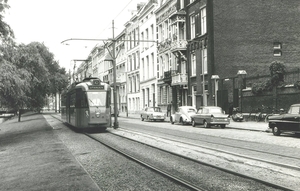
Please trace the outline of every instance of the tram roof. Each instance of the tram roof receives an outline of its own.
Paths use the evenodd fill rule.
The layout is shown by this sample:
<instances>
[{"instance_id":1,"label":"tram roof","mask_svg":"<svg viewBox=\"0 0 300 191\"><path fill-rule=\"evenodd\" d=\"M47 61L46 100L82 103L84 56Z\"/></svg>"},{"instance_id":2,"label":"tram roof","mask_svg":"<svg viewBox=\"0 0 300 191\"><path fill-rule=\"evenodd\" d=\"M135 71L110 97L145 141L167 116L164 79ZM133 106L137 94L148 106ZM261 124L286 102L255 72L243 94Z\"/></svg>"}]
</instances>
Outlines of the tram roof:
<instances>
[{"instance_id":1,"label":"tram roof","mask_svg":"<svg viewBox=\"0 0 300 191\"><path fill-rule=\"evenodd\" d=\"M108 89L109 88L109 84L103 82L98 78L94 77L84 78L81 82L75 82L68 86L65 92L66 92L66 93L71 91L75 89L81 88L85 88L83 89L88 90L89 88L89 86L97 86L102 85L106 86L105 89Z\"/></svg>"}]
</instances>

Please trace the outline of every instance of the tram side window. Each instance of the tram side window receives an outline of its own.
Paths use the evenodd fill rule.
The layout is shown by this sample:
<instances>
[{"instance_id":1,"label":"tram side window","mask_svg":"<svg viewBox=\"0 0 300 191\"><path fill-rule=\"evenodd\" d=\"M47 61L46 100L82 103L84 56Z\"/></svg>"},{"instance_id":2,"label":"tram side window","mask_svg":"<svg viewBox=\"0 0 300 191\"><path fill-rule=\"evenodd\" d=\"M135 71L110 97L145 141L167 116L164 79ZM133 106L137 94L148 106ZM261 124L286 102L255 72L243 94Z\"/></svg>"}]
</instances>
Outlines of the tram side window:
<instances>
[{"instance_id":1,"label":"tram side window","mask_svg":"<svg viewBox=\"0 0 300 191\"><path fill-rule=\"evenodd\" d=\"M81 103L81 107L88 107L87 98L86 93L83 93L82 96Z\"/></svg>"},{"instance_id":2,"label":"tram side window","mask_svg":"<svg viewBox=\"0 0 300 191\"><path fill-rule=\"evenodd\" d=\"M111 91L107 91L106 102L106 108L110 107L111 103Z\"/></svg>"},{"instance_id":3,"label":"tram side window","mask_svg":"<svg viewBox=\"0 0 300 191\"><path fill-rule=\"evenodd\" d=\"M61 106L66 106L66 97L68 96L64 95L62 96L60 97L62 97L61 100Z\"/></svg>"},{"instance_id":4,"label":"tram side window","mask_svg":"<svg viewBox=\"0 0 300 191\"><path fill-rule=\"evenodd\" d=\"M79 90L76 90L76 107L78 108L87 107L86 95L85 91L84 93L81 89L77 89Z\"/></svg>"},{"instance_id":5,"label":"tram side window","mask_svg":"<svg viewBox=\"0 0 300 191\"><path fill-rule=\"evenodd\" d=\"M70 107L75 107L75 100L76 102L75 97L75 93L72 93L70 96Z\"/></svg>"}]
</instances>

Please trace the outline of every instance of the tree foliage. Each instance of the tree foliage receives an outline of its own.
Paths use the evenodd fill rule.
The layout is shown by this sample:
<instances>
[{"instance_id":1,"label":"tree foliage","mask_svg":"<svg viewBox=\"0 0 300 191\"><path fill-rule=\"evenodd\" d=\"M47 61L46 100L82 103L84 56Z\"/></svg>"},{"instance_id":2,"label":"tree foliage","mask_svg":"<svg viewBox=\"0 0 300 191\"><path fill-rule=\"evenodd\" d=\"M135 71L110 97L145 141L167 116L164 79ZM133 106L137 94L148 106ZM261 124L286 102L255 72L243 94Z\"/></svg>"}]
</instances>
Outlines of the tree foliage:
<instances>
[{"instance_id":1,"label":"tree foliage","mask_svg":"<svg viewBox=\"0 0 300 191\"><path fill-rule=\"evenodd\" d=\"M12 43L14 38L14 33L10 26L5 22L3 20L4 17L3 14L5 11L5 10L9 8L9 5L7 4L7 0L0 0L0 42L3 43Z\"/></svg>"},{"instance_id":2,"label":"tree foliage","mask_svg":"<svg viewBox=\"0 0 300 191\"><path fill-rule=\"evenodd\" d=\"M66 70L64 68L60 68L58 61L54 61L54 56L44 44L39 42L33 42L26 45L24 44L17 45L14 41L14 35L12 30L7 23L3 22L3 12L9 7L6 0L0 0L0 75L0 107L16 110L19 110L25 108L42 108L44 105L44 101L46 96L60 92L68 85L68 78L66 74Z\"/></svg>"},{"instance_id":3,"label":"tree foliage","mask_svg":"<svg viewBox=\"0 0 300 191\"><path fill-rule=\"evenodd\" d=\"M278 86L279 85L284 82L285 67L284 64L278 61L274 61L270 64L269 68L270 74L270 79L269 79L264 82L257 83L253 83L252 88L252 93L256 95L260 95L261 94L265 91L272 91L273 88Z\"/></svg>"}]
</instances>

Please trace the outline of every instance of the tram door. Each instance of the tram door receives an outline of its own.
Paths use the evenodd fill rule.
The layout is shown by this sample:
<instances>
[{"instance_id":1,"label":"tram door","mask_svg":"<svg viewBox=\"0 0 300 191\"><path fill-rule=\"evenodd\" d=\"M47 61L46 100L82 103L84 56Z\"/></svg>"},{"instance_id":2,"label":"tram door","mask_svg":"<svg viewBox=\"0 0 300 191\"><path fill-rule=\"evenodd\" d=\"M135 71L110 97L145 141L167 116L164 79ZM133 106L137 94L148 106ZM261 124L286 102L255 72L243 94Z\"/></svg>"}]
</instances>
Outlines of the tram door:
<instances>
[{"instance_id":1,"label":"tram door","mask_svg":"<svg viewBox=\"0 0 300 191\"><path fill-rule=\"evenodd\" d=\"M70 121L69 123L73 125L74 126L75 126L76 112L75 104L76 102L76 96L75 92L72 92L70 96L70 100L69 115L69 121Z\"/></svg>"}]
</instances>

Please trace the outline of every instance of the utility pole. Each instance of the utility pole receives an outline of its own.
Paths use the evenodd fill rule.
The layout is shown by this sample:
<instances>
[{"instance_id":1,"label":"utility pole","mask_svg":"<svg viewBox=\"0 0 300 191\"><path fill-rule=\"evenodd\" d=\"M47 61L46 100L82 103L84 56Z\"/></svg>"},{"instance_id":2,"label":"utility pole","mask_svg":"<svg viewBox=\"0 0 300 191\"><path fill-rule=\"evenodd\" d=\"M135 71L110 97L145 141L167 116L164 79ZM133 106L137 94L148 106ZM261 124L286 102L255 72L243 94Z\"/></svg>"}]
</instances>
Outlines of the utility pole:
<instances>
[{"instance_id":1,"label":"utility pole","mask_svg":"<svg viewBox=\"0 0 300 191\"><path fill-rule=\"evenodd\" d=\"M114 102L114 129L120 128L119 127L119 126L117 114L117 92L116 88L117 90L116 83L116 64L115 47L115 42L116 42L114 34L114 20L112 20L112 44L113 48L112 52L113 68L113 94L114 98L113 96Z\"/></svg>"}]
</instances>

